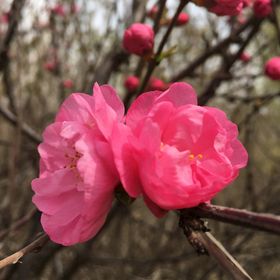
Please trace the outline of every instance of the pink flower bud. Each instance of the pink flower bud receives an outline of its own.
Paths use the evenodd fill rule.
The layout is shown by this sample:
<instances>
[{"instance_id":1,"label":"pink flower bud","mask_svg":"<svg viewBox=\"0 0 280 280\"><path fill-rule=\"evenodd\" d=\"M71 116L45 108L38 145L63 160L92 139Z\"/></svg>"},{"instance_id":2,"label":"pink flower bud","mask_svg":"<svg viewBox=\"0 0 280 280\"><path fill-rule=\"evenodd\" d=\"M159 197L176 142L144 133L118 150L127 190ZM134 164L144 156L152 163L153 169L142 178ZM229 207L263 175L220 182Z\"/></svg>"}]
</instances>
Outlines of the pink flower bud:
<instances>
[{"instance_id":1,"label":"pink flower bud","mask_svg":"<svg viewBox=\"0 0 280 280\"><path fill-rule=\"evenodd\" d=\"M181 12L178 17L177 20L176 24L177 26L181 26L187 24L189 20L189 15L187 13L183 12Z\"/></svg>"},{"instance_id":2,"label":"pink flower bud","mask_svg":"<svg viewBox=\"0 0 280 280\"><path fill-rule=\"evenodd\" d=\"M265 67L265 74L270 78L273 80L280 80L280 57L274 57L272 58L266 62Z\"/></svg>"},{"instance_id":3,"label":"pink flower bud","mask_svg":"<svg viewBox=\"0 0 280 280\"><path fill-rule=\"evenodd\" d=\"M135 92L139 86L139 78L135 76L128 76L125 81L124 84L124 85L128 92Z\"/></svg>"},{"instance_id":4,"label":"pink flower bud","mask_svg":"<svg viewBox=\"0 0 280 280\"><path fill-rule=\"evenodd\" d=\"M64 88L72 88L74 84L72 80L71 79L67 79L63 81L63 84Z\"/></svg>"},{"instance_id":5,"label":"pink flower bud","mask_svg":"<svg viewBox=\"0 0 280 280\"><path fill-rule=\"evenodd\" d=\"M261 18L265 17L271 14L272 10L271 0L256 0L253 7L254 13L256 17Z\"/></svg>"},{"instance_id":6,"label":"pink flower bud","mask_svg":"<svg viewBox=\"0 0 280 280\"><path fill-rule=\"evenodd\" d=\"M124 49L130 53L135 54L141 56L147 56L151 54L152 54L153 50L154 42L154 33L152 28L148 25L140 23L134 23L125 31L123 39L123 45Z\"/></svg>"},{"instance_id":7,"label":"pink flower bud","mask_svg":"<svg viewBox=\"0 0 280 280\"><path fill-rule=\"evenodd\" d=\"M5 12L7 13L2 13L4 14L0 16L0 23L4 24L8 24L9 22L9 14L10 16L9 12Z\"/></svg>"},{"instance_id":8,"label":"pink flower bud","mask_svg":"<svg viewBox=\"0 0 280 280\"><path fill-rule=\"evenodd\" d=\"M167 89L168 87L168 86L165 82L160 79L153 77L152 77L149 82L147 91L153 91L158 90L163 91Z\"/></svg>"},{"instance_id":9,"label":"pink flower bud","mask_svg":"<svg viewBox=\"0 0 280 280\"><path fill-rule=\"evenodd\" d=\"M251 55L249 53L245 52L243 52L240 56L240 60L244 62L245 63L249 62L251 59Z\"/></svg>"},{"instance_id":10,"label":"pink flower bud","mask_svg":"<svg viewBox=\"0 0 280 280\"><path fill-rule=\"evenodd\" d=\"M155 5L147 12L147 16L150 18L154 19L158 12L158 7L159 6Z\"/></svg>"},{"instance_id":11,"label":"pink flower bud","mask_svg":"<svg viewBox=\"0 0 280 280\"><path fill-rule=\"evenodd\" d=\"M51 72L55 70L57 66L57 64L53 61L49 61L45 63L44 62L43 68L46 70Z\"/></svg>"}]
</instances>

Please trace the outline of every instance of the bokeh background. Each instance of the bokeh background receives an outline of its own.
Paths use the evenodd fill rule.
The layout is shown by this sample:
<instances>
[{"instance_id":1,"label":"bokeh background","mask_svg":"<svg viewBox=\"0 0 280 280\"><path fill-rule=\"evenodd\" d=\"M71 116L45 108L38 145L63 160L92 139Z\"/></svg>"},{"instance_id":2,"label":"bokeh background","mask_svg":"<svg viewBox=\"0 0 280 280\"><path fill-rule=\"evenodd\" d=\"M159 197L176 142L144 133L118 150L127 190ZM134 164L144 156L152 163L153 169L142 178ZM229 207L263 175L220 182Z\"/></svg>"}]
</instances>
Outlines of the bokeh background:
<instances>
[{"instance_id":1,"label":"bokeh background","mask_svg":"<svg viewBox=\"0 0 280 280\"><path fill-rule=\"evenodd\" d=\"M53 120L59 105L72 92L86 92L90 94L95 80L101 84L108 83L116 88L124 99L127 93L123 85L126 76L133 74L143 75L146 64L137 57L130 56L123 51L121 41L124 30L133 22L140 21L153 25L153 21L145 15L157 1L137 0L102 1L94 0L74 1L18 0L14 1L0 0L0 258L5 257L33 240L42 229L39 222L40 216L31 201L32 195L30 181L38 175L38 158L37 147L43 130ZM242 17L218 17L190 3L184 10L190 15L190 23L174 29L165 49L177 46L176 53L162 62L153 74L167 83L179 80L191 83L204 103L225 110L232 121L238 124L241 139L248 150L250 158L248 166L234 183L216 197L211 203L261 212L280 214L280 125L280 82L270 80L264 74L263 68L266 60L280 54L280 2L275 0L274 14L260 21L254 18L250 7L243 11ZM129 207L116 203L102 231L91 241L71 247L63 247L50 242L39 252L24 257L21 263L0 270L0 279L110 279L195 279L230 279L210 257L197 255L178 226L178 217L174 212L159 220L153 217L139 199ZM279 280L280 276L280 248L279 237L270 234L235 226L209 221L209 226L212 232L255 279ZM167 1L166 11L168 16L173 16L179 1ZM252 58L246 63L239 59L238 53L244 49ZM63 4L64 14L52 10L56 4ZM156 37L158 43L167 27L162 27Z\"/></svg>"}]
</instances>

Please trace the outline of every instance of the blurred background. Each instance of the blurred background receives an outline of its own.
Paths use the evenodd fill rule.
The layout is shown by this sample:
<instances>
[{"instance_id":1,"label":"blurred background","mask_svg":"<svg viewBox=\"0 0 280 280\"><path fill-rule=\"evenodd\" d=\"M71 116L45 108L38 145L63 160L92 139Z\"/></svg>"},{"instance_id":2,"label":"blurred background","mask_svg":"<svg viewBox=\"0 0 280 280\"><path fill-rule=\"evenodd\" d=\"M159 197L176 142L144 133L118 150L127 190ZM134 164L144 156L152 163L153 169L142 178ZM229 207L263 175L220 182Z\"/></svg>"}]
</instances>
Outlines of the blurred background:
<instances>
[{"instance_id":1,"label":"blurred background","mask_svg":"<svg viewBox=\"0 0 280 280\"><path fill-rule=\"evenodd\" d=\"M41 230L39 215L31 201L32 193L30 181L38 175L38 158L37 147L43 130L52 121L61 102L72 92L92 92L92 85L96 81L100 84L108 83L116 88L119 95L129 103L133 98L123 85L128 75L143 76L147 64L138 57L128 55L122 48L122 34L131 23L141 21L153 25L153 19L147 14L157 1L137 0L92 0L88 1L0 0L0 258L5 257L31 242ZM262 20L255 20L250 6L238 17L218 17L191 3L184 9L191 17L187 24L174 28L165 49L176 46L176 53L163 61L156 69L154 76L166 84L179 80L191 83L199 95L201 104L215 106L227 112L231 120L239 125L240 137L249 152L250 160L247 168L241 171L239 178L212 201L216 204L262 212L280 214L280 125L280 82L270 80L264 74L264 64L270 58L280 54L280 2L274 1L274 14ZM197 255L178 226L178 218L174 212L159 220L153 217L139 199L129 207L116 204L103 229L97 237L83 244L70 247L63 247L49 242L40 252L24 257L21 263L0 270L0 279L149 279L153 280L164 279L230 279L210 257ZM279 237L270 234L235 226L209 221L209 226L214 235L245 268L254 279L278 280L280 276L280 248ZM174 0L166 3L166 17L172 17L179 3ZM156 38L158 44L166 29L163 25L158 32ZM240 53L247 53L247 59L241 58Z\"/></svg>"}]
</instances>

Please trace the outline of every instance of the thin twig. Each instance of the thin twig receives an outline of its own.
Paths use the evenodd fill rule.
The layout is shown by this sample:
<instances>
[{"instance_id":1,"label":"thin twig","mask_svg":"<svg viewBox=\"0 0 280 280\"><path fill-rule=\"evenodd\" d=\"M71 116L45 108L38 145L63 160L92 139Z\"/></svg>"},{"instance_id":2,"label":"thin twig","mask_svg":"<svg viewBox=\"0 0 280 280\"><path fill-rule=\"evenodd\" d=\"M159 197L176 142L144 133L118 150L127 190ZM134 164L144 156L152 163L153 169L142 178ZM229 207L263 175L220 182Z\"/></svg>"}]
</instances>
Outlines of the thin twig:
<instances>
[{"instance_id":1,"label":"thin twig","mask_svg":"<svg viewBox=\"0 0 280 280\"><path fill-rule=\"evenodd\" d=\"M0 231L0 240L1 240L10 233L10 232L15 231L22 227L24 225L36 214L38 210L34 208L25 215L11 225L7 229Z\"/></svg>"},{"instance_id":2,"label":"thin twig","mask_svg":"<svg viewBox=\"0 0 280 280\"><path fill-rule=\"evenodd\" d=\"M9 265L15 264L19 262L22 257L30 253L34 252L38 252L49 240L48 236L46 234L42 234L35 240L31 243L15 253L5 258L0 261L0 269L1 269Z\"/></svg>"},{"instance_id":3,"label":"thin twig","mask_svg":"<svg viewBox=\"0 0 280 280\"><path fill-rule=\"evenodd\" d=\"M42 140L39 134L38 134L30 127L25 123L21 123L21 129L24 134L33 142L36 144L38 144L43 141ZM0 115L1 115L6 119L12 123L13 125L17 125L18 124L18 120L16 116L9 110L0 105Z\"/></svg>"},{"instance_id":4,"label":"thin twig","mask_svg":"<svg viewBox=\"0 0 280 280\"><path fill-rule=\"evenodd\" d=\"M154 70L158 64L157 60L161 53L171 33L171 32L177 21L178 16L189 1L190 0L181 0L179 5L174 16L173 17L163 37L160 43L156 53L154 57L150 62L146 73L140 87L139 86L138 95L142 93L146 87Z\"/></svg>"},{"instance_id":5,"label":"thin twig","mask_svg":"<svg viewBox=\"0 0 280 280\"><path fill-rule=\"evenodd\" d=\"M220 242L215 239L213 235L208 232L209 231L204 224L204 222L198 218L193 217L192 215L186 215L181 212L179 226L182 228L185 235L190 243L194 248L198 254L209 255L213 257L224 270L226 272L234 279L239 280L253 280L248 274L234 258L230 254L223 246Z\"/></svg>"}]
</instances>

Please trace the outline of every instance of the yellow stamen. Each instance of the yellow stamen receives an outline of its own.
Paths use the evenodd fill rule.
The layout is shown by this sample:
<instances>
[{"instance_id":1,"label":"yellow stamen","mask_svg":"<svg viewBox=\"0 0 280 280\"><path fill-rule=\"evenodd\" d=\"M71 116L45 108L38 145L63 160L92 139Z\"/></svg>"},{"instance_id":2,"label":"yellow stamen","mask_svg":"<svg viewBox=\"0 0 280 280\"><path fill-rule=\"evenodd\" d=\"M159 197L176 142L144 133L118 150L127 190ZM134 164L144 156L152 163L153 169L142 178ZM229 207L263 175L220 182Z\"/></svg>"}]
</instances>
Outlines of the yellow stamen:
<instances>
[{"instance_id":1,"label":"yellow stamen","mask_svg":"<svg viewBox=\"0 0 280 280\"><path fill-rule=\"evenodd\" d=\"M198 154L198 158L201 159L203 158L203 155L202 154Z\"/></svg>"},{"instance_id":2,"label":"yellow stamen","mask_svg":"<svg viewBox=\"0 0 280 280\"><path fill-rule=\"evenodd\" d=\"M190 154L189 157L190 160L193 160L195 158L194 154Z\"/></svg>"}]
</instances>

